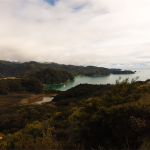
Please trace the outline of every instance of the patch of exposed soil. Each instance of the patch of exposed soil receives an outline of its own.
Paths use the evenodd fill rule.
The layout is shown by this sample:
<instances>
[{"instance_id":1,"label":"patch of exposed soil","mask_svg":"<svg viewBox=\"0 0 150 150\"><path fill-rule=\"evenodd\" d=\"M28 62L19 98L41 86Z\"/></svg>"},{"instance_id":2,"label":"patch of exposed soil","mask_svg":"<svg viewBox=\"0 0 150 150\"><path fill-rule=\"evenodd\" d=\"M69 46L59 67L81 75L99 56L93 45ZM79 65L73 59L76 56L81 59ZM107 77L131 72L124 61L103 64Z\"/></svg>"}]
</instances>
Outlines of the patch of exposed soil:
<instances>
[{"instance_id":1,"label":"patch of exposed soil","mask_svg":"<svg viewBox=\"0 0 150 150\"><path fill-rule=\"evenodd\" d=\"M56 96L56 94L37 94L37 95L33 94L28 98L23 99L20 101L21 104L37 104L33 102L38 102L38 101L42 101L43 100L43 97L53 97ZM44 102L44 104L47 104L50 105L49 103L50 103L50 102ZM51 105L54 105L54 104L51 104ZM52 102L51 102L52 103Z\"/></svg>"}]
</instances>

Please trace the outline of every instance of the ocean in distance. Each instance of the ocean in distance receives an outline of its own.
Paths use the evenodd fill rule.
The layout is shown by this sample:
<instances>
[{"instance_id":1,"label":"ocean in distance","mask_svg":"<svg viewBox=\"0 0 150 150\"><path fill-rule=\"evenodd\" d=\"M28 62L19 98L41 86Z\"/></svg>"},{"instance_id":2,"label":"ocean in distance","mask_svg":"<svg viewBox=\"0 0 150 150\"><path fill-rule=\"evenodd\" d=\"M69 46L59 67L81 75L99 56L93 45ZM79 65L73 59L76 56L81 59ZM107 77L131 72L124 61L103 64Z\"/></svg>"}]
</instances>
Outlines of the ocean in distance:
<instances>
[{"instance_id":1,"label":"ocean in distance","mask_svg":"<svg viewBox=\"0 0 150 150\"><path fill-rule=\"evenodd\" d=\"M144 81L148 79L150 79L150 70L139 70L141 71L136 71L136 73L134 74L113 74L106 76L92 76L94 77L89 76L85 76L81 77L79 76L75 77L75 80L73 81L69 81L69 82L65 84L49 85L45 85L45 87L51 87L53 89L64 91L65 91L73 87L74 87L79 84L86 84L84 83L93 84L115 84L116 80L119 79L120 76L122 80L128 78L129 78L129 82L130 81L134 78L138 76L139 77L138 81Z\"/></svg>"}]
</instances>

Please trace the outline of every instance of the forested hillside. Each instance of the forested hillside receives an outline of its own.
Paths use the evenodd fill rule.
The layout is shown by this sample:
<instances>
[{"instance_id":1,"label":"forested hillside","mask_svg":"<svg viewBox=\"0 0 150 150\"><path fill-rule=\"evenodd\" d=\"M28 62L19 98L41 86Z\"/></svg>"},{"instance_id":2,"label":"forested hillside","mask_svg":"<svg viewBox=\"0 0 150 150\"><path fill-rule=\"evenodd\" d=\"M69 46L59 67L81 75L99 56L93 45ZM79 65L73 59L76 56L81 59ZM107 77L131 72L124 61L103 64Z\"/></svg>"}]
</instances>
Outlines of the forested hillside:
<instances>
[{"instance_id":1,"label":"forested hillside","mask_svg":"<svg viewBox=\"0 0 150 150\"><path fill-rule=\"evenodd\" d=\"M97 85L81 84L67 91L62 92L55 97L53 101L56 103L54 107L47 105L21 105L16 103L15 105L6 105L0 108L0 137L4 137L0 142L1 149L150 149L150 131L149 127L150 123L150 85L149 80L142 82L137 81L134 79L129 83L128 79L121 81L117 80L115 85ZM1 94L0 100L2 100L2 96Z\"/></svg>"},{"instance_id":2,"label":"forested hillside","mask_svg":"<svg viewBox=\"0 0 150 150\"><path fill-rule=\"evenodd\" d=\"M118 70L120 71L115 72L109 69L101 67L89 66L86 67L82 66L66 65L54 63L41 63L33 61L21 63L17 62L2 61L1 59L0 64L0 78L7 77L12 77L10 76L17 77L27 77L27 76L43 69L50 68L52 68L59 71L66 71L70 73L74 76L80 75L87 76L91 76L106 75L110 75L110 73L125 74L131 74L135 72L130 71L125 71L125 72Z\"/></svg>"},{"instance_id":3,"label":"forested hillside","mask_svg":"<svg viewBox=\"0 0 150 150\"><path fill-rule=\"evenodd\" d=\"M32 73L34 73L36 71L43 69L47 68L46 67L39 65L37 64L39 63L33 63L35 62L29 63L20 63L12 62L4 61L0 61L0 73L5 77L25 77Z\"/></svg>"},{"instance_id":4,"label":"forested hillside","mask_svg":"<svg viewBox=\"0 0 150 150\"><path fill-rule=\"evenodd\" d=\"M33 77L38 79L44 84L58 84L67 82L69 80L73 80L74 78L74 76L66 71L56 71L55 69L51 68L46 68L48 69L44 69L36 72L30 75L29 77Z\"/></svg>"},{"instance_id":5,"label":"forested hillside","mask_svg":"<svg viewBox=\"0 0 150 150\"><path fill-rule=\"evenodd\" d=\"M36 93L40 93L42 92L43 86L41 82L36 78L31 77L33 78L29 78L15 79L1 79L0 82L0 95L6 95L10 93L16 93L25 92Z\"/></svg>"}]
</instances>

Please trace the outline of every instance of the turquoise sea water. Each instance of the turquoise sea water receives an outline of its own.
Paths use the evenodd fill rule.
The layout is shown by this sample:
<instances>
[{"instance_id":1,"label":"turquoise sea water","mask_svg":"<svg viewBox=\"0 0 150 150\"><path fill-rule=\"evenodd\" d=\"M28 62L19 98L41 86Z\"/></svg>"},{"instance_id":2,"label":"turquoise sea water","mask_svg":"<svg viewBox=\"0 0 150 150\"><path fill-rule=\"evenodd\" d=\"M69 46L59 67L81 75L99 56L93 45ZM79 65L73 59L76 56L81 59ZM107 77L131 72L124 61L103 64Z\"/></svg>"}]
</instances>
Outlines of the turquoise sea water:
<instances>
[{"instance_id":1,"label":"turquoise sea water","mask_svg":"<svg viewBox=\"0 0 150 150\"><path fill-rule=\"evenodd\" d=\"M73 81L69 81L69 82L65 84L51 85L44 85L47 87L52 87L54 89L58 90L65 91L79 84L87 83L90 84L115 84L116 80L120 77L123 79L129 78L130 81L134 78L138 76L139 76L138 82L139 81L144 81L148 79L150 79L150 70L141 70L139 71L138 71L134 74L112 74L108 76L93 76L95 77L88 76L78 77L80 76L75 77L75 80Z\"/></svg>"}]
</instances>

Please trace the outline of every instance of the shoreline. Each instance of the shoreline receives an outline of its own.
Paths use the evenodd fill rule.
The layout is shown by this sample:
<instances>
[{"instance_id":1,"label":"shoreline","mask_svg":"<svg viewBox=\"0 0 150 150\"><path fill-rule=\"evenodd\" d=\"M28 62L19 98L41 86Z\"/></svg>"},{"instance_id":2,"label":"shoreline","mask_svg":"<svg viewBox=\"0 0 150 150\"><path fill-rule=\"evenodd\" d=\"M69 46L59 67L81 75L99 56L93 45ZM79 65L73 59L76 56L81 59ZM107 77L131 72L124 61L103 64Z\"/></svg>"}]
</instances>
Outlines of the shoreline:
<instances>
[{"instance_id":1,"label":"shoreline","mask_svg":"<svg viewBox=\"0 0 150 150\"><path fill-rule=\"evenodd\" d=\"M75 77L73 80L67 80L67 82L56 84L42 84L45 85L55 85L66 84L70 81L75 81Z\"/></svg>"},{"instance_id":2,"label":"shoreline","mask_svg":"<svg viewBox=\"0 0 150 150\"><path fill-rule=\"evenodd\" d=\"M97 75L91 76L79 75L75 76L75 78L72 80L68 80L67 82L55 84L42 84L45 85L59 85L66 84L71 81L75 81L76 77L101 77L105 76L116 75L129 75L137 73L135 72L133 73L126 73L118 74L112 73L105 75Z\"/></svg>"}]
</instances>

